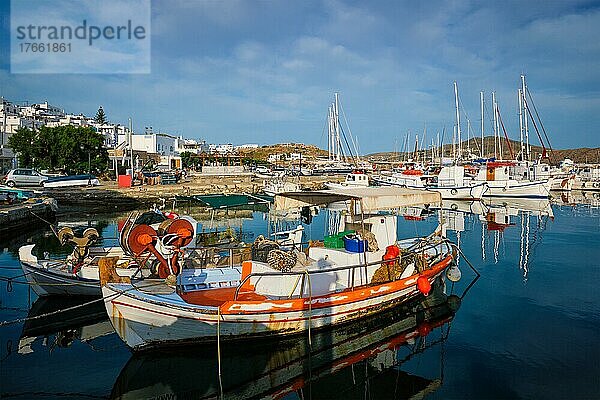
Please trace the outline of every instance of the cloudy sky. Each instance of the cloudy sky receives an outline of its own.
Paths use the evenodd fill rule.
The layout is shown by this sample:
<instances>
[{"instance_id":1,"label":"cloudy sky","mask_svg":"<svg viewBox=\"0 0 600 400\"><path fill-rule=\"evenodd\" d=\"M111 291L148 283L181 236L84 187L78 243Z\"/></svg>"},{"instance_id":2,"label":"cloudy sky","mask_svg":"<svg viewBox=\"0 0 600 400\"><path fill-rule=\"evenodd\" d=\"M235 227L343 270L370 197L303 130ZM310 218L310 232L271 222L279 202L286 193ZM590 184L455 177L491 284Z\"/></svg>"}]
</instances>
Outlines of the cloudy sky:
<instances>
[{"instance_id":1,"label":"cloudy sky","mask_svg":"<svg viewBox=\"0 0 600 400\"><path fill-rule=\"evenodd\" d=\"M333 0L281 1L226 0L222 1L152 1L151 74L11 74L9 62L9 6L4 1L0 7L2 30L0 37L0 95L12 101L40 102L45 100L70 112L93 115L101 104L111 121L126 124L130 115L138 132L145 127L212 142L250 143L301 142L327 147L323 133L327 109L335 91L340 93L342 107L362 153L390 150L400 147L407 133L421 134L426 126L428 138L445 131L445 141L450 141L455 119L453 81L457 81L464 115L468 116L478 136L480 123L479 92L484 90L489 110L491 92L495 90L509 137L518 139L517 90L523 72L552 144L555 148L600 147L600 2L572 0L564 1L383 1L366 2ZM484 121L489 128L489 114Z\"/></svg>"}]
</instances>

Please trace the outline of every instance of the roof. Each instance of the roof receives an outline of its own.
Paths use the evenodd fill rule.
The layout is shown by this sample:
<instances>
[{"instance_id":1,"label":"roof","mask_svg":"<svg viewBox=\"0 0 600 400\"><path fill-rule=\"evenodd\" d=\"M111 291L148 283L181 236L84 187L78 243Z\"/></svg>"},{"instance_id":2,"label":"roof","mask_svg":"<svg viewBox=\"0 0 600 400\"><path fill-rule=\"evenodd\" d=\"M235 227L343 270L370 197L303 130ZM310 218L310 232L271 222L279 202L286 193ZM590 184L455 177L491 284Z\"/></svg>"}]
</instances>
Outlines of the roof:
<instances>
[{"instance_id":1,"label":"roof","mask_svg":"<svg viewBox=\"0 0 600 400\"><path fill-rule=\"evenodd\" d=\"M362 211L367 212L392 209L400 207L413 206L417 206L426 204L441 203L441 194L438 192L389 186L389 187L345 188L327 190L304 192L289 192L276 195L274 209L281 210L298 208L306 206L320 206L341 201L354 200L362 204Z\"/></svg>"}]
</instances>

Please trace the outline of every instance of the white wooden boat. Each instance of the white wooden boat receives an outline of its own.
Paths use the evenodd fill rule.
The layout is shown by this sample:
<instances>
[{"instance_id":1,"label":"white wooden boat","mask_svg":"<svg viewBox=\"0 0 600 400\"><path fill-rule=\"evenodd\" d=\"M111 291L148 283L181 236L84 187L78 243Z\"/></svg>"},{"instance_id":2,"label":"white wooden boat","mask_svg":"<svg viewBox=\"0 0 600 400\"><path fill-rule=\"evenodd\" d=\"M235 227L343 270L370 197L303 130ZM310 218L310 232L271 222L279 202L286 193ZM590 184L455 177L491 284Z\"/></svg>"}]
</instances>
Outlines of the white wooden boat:
<instances>
[{"instance_id":1,"label":"white wooden boat","mask_svg":"<svg viewBox=\"0 0 600 400\"><path fill-rule=\"evenodd\" d=\"M174 267L171 263L178 264L178 268L183 267L183 260L172 257L191 243L196 231L196 221L187 216L175 219L168 219L160 212L151 211L144 213L131 213L120 235L120 246L103 247L94 245L99 238L98 232L92 228L85 229L81 237L76 237L71 227L63 227L57 234L59 241L64 245L69 244L73 245L73 253L62 259L38 258L33 252L34 244L25 245L19 248L19 259L26 279L38 296L57 295L86 296L101 296L98 266L98 261L105 257L119 257L118 273L123 276L139 278L163 272L165 278L168 274L165 269ZM152 254L143 260L138 258L136 252L139 248L153 245L157 244ZM150 225L139 224L139 221L154 222L157 218L163 222ZM188 235L183 242L176 237L184 235ZM139 240L150 240L146 245L141 245ZM138 230L139 225L146 227Z\"/></svg>"},{"instance_id":2,"label":"white wooden boat","mask_svg":"<svg viewBox=\"0 0 600 400\"><path fill-rule=\"evenodd\" d=\"M328 189L339 189L357 187L369 187L369 176L365 173L361 171L354 171L351 173L347 174L343 182L326 182L325 185Z\"/></svg>"},{"instance_id":3,"label":"white wooden boat","mask_svg":"<svg viewBox=\"0 0 600 400\"><path fill-rule=\"evenodd\" d=\"M86 260L80 267L74 268L74 264L66 259L61 260L41 259L31 253L36 244L29 244L19 248L19 258L25 277L37 296L59 295L80 296L101 296L98 271L98 259L109 256L115 256L120 258L119 273L131 277L138 269L126 267L129 265L120 247L93 248Z\"/></svg>"},{"instance_id":4,"label":"white wooden boat","mask_svg":"<svg viewBox=\"0 0 600 400\"><path fill-rule=\"evenodd\" d=\"M133 285L130 280L114 274L115 258L106 258L100 261L100 276L107 312L117 332L127 345L136 350L160 345L207 341L244 339L288 335L350 322L380 312L428 291L432 282L442 275L453 262L455 254L453 244L443 237L443 228L426 238L396 239L396 216L374 214L377 210L394 209L404 206L442 202L439 193L397 188L360 188L294 193L288 193L275 197L275 209L284 209L327 204L344 200L348 202L353 213L349 213L342 229L360 226L369 228L378 248L370 251L365 243L357 252L344 248L308 247L308 257L292 266L284 256L271 262L276 255L269 251L268 262L254 260L243 262L239 280L228 277L211 288L186 289L178 277L178 285L172 288L159 281L149 280ZM206 269L207 276L217 272Z\"/></svg>"},{"instance_id":5,"label":"white wooden boat","mask_svg":"<svg viewBox=\"0 0 600 400\"><path fill-rule=\"evenodd\" d=\"M308 336L283 338L253 342L251 346L221 346L219 360L215 355L215 345L193 346L165 351L135 353L121 371L113 387L111 397L122 399L158 398L237 399L261 398L265 399L304 398L309 391L312 398L333 398L340 387L347 393L368 393L367 398L388 398L393 393L420 398L440 387L441 379L427 378L410 374L401 370L403 364L425 352L431 357L435 348L448 337L450 325L461 301L456 295L445 295L440 284L436 284L431 294L425 300L412 302L353 324L315 332Z\"/></svg>"}]
</instances>

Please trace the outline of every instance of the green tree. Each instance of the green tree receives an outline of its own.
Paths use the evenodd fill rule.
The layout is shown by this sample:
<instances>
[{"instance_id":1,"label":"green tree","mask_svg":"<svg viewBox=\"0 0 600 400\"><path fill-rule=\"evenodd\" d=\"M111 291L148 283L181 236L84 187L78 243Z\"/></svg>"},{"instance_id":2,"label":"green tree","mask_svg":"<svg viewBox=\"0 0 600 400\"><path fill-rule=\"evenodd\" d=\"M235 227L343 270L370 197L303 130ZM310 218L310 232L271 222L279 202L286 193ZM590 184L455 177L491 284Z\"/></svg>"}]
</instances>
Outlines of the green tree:
<instances>
[{"instance_id":1,"label":"green tree","mask_svg":"<svg viewBox=\"0 0 600 400\"><path fill-rule=\"evenodd\" d=\"M105 113L102 106L100 106L96 114L94 119L96 123L101 124L105 124L107 121Z\"/></svg>"},{"instance_id":2,"label":"green tree","mask_svg":"<svg viewBox=\"0 0 600 400\"><path fill-rule=\"evenodd\" d=\"M69 173L83 173L91 169L92 173L100 173L106 171L108 164L108 154L106 149L103 145L104 136L90 127L78 127L69 125L56 127L41 127L37 133L28 129L20 130L11 137L10 145L19 156L20 165L42 169L57 170L63 170Z\"/></svg>"},{"instance_id":3,"label":"green tree","mask_svg":"<svg viewBox=\"0 0 600 400\"><path fill-rule=\"evenodd\" d=\"M34 145L36 135L34 131L30 129L22 127L19 127L10 137L8 141L9 148L12 148L17 155L19 163L19 165L26 167L33 167L33 161L35 156Z\"/></svg>"},{"instance_id":4,"label":"green tree","mask_svg":"<svg viewBox=\"0 0 600 400\"><path fill-rule=\"evenodd\" d=\"M193 153L189 152L181 152L180 155L182 162L182 166L185 168L190 168L194 166L194 161Z\"/></svg>"}]
</instances>

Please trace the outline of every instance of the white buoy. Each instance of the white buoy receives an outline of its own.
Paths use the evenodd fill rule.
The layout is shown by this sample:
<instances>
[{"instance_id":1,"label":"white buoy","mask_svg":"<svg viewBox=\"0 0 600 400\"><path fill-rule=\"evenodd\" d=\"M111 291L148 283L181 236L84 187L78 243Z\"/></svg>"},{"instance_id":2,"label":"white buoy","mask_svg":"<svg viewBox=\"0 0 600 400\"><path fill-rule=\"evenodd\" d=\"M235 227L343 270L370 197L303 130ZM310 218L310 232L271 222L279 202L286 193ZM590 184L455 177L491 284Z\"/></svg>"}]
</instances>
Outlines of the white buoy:
<instances>
[{"instance_id":1,"label":"white buoy","mask_svg":"<svg viewBox=\"0 0 600 400\"><path fill-rule=\"evenodd\" d=\"M446 274L447 278L451 281L454 282L458 282L461 278L461 272L459 268L455 265L453 265L447 269Z\"/></svg>"}]
</instances>

